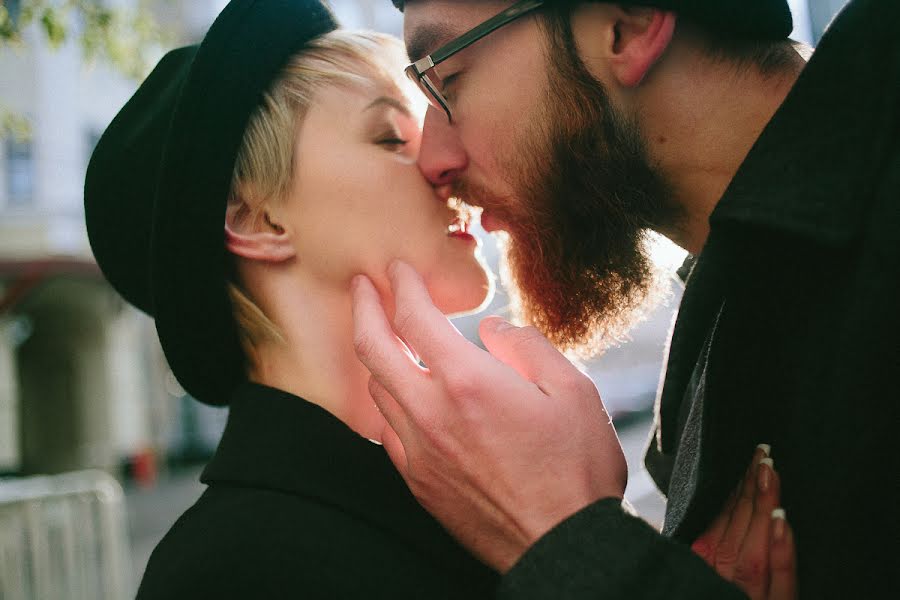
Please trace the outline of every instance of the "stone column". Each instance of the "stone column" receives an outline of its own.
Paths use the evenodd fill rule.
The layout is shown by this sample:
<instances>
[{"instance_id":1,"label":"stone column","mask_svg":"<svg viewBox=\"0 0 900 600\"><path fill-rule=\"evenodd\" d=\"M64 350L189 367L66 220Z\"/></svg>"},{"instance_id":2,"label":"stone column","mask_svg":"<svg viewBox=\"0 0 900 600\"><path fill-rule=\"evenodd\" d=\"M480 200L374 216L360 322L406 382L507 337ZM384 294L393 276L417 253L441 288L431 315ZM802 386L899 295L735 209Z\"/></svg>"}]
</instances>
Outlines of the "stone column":
<instances>
[{"instance_id":1,"label":"stone column","mask_svg":"<svg viewBox=\"0 0 900 600\"><path fill-rule=\"evenodd\" d=\"M19 397L18 375L15 350L14 329L14 320L8 317L0 317L0 473L4 472L8 473L18 471L21 465Z\"/></svg>"}]
</instances>

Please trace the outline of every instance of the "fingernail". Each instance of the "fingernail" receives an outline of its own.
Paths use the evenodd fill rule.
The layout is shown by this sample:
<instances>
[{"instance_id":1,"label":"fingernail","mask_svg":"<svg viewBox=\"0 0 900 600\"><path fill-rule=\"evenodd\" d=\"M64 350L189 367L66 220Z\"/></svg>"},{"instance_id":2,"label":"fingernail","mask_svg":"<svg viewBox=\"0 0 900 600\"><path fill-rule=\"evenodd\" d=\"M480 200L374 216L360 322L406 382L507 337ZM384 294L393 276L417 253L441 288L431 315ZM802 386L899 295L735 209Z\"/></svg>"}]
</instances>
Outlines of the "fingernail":
<instances>
[{"instance_id":1,"label":"fingernail","mask_svg":"<svg viewBox=\"0 0 900 600\"><path fill-rule=\"evenodd\" d=\"M502 318L498 317L493 320L493 327L496 333L503 332L515 328L515 326L510 323Z\"/></svg>"},{"instance_id":2,"label":"fingernail","mask_svg":"<svg viewBox=\"0 0 900 600\"><path fill-rule=\"evenodd\" d=\"M355 275L351 280L351 282L350 287L351 291L356 291L360 284L362 280L363 275Z\"/></svg>"},{"instance_id":3,"label":"fingernail","mask_svg":"<svg viewBox=\"0 0 900 600\"><path fill-rule=\"evenodd\" d=\"M779 507L773 510L771 516L773 520L773 538L776 542L780 541L784 538L785 530L786 513L784 509Z\"/></svg>"},{"instance_id":4,"label":"fingernail","mask_svg":"<svg viewBox=\"0 0 900 600\"><path fill-rule=\"evenodd\" d=\"M768 444L762 443L757 446L757 449L762 450L765 456L767 457L771 456L771 446Z\"/></svg>"},{"instance_id":5,"label":"fingernail","mask_svg":"<svg viewBox=\"0 0 900 600\"><path fill-rule=\"evenodd\" d=\"M771 478L774 467L774 463L773 459L767 457L760 460L758 472L758 486L760 491L764 493L768 492L771 484Z\"/></svg>"}]
</instances>

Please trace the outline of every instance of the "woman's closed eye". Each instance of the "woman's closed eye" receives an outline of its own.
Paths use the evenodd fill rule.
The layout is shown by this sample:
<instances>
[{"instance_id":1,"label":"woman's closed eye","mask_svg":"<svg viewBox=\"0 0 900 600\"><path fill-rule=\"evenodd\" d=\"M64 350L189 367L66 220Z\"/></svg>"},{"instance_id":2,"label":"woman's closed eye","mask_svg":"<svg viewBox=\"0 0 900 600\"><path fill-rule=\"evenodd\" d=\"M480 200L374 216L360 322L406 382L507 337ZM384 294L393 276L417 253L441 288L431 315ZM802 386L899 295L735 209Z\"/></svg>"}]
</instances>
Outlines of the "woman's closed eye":
<instances>
[{"instance_id":1,"label":"woman's closed eye","mask_svg":"<svg viewBox=\"0 0 900 600\"><path fill-rule=\"evenodd\" d=\"M390 151L394 151L394 152L402 150L408 142L408 140L401 138L397 132L391 132L391 133L380 136L376 143L381 146Z\"/></svg>"}]
</instances>

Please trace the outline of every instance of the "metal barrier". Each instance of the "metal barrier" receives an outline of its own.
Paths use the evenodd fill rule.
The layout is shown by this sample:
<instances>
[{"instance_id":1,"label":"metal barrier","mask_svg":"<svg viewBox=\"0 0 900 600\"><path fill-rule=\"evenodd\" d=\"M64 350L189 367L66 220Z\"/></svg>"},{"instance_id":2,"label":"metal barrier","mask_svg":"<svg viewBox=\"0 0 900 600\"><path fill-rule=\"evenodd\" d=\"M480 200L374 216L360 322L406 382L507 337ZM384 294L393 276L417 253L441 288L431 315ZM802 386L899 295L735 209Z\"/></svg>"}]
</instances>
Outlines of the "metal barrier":
<instances>
[{"instance_id":1,"label":"metal barrier","mask_svg":"<svg viewBox=\"0 0 900 600\"><path fill-rule=\"evenodd\" d=\"M130 585L130 553L127 539L122 488L114 478L105 472L90 470L47 476L0 480L0 600L122 600L132 593Z\"/></svg>"}]
</instances>

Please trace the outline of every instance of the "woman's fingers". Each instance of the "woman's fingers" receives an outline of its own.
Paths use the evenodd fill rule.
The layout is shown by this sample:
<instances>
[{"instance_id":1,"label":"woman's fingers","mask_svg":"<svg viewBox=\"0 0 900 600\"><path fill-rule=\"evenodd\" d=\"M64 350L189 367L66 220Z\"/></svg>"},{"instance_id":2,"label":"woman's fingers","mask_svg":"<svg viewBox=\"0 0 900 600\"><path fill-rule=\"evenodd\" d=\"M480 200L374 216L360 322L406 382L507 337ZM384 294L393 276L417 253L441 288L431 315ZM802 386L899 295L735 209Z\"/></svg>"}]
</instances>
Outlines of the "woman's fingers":
<instances>
[{"instance_id":1,"label":"woman's fingers","mask_svg":"<svg viewBox=\"0 0 900 600\"><path fill-rule=\"evenodd\" d=\"M760 443L742 480L727 502L723 510L713 521L709 528L693 543L692 548L725 579L734 583L753 600L793 600L796 595L796 567L793 535L780 506L781 481L775 469L768 445Z\"/></svg>"},{"instance_id":2,"label":"woman's fingers","mask_svg":"<svg viewBox=\"0 0 900 600\"><path fill-rule=\"evenodd\" d=\"M734 582L754 600L767 598L770 576L769 560L772 523L771 513L780 504L780 483L772 458L766 457L759 461L756 476L756 492L753 503L753 514L740 550L734 573Z\"/></svg>"},{"instance_id":3,"label":"woman's fingers","mask_svg":"<svg viewBox=\"0 0 900 600\"><path fill-rule=\"evenodd\" d=\"M770 577L768 600L794 600L797 594L796 573L796 562L794 536L783 509L779 508L773 511L771 516Z\"/></svg>"},{"instance_id":4,"label":"woman's fingers","mask_svg":"<svg viewBox=\"0 0 900 600\"><path fill-rule=\"evenodd\" d=\"M715 567L716 550L725 532L730 521L732 512L738 496L737 488L729 497L724 508L715 518L708 529L702 534L697 539L692 545L692 550L697 554L712 567Z\"/></svg>"},{"instance_id":5,"label":"woman's fingers","mask_svg":"<svg viewBox=\"0 0 900 600\"><path fill-rule=\"evenodd\" d=\"M726 529L715 550L715 569L726 580L733 581L745 538L747 534L754 512L754 502L757 491L758 468L760 461L767 457L770 449L766 444L760 444L755 451L749 468L742 482Z\"/></svg>"},{"instance_id":6,"label":"woman's fingers","mask_svg":"<svg viewBox=\"0 0 900 600\"><path fill-rule=\"evenodd\" d=\"M761 443L755 451L742 479L730 495L723 508L714 519L707 530L699 536L692 546L693 551L706 561L710 566L715 567L717 551L732 519L732 515L739 497L747 486L752 485L756 472L754 467L760 460L768 455L769 446Z\"/></svg>"}]
</instances>

